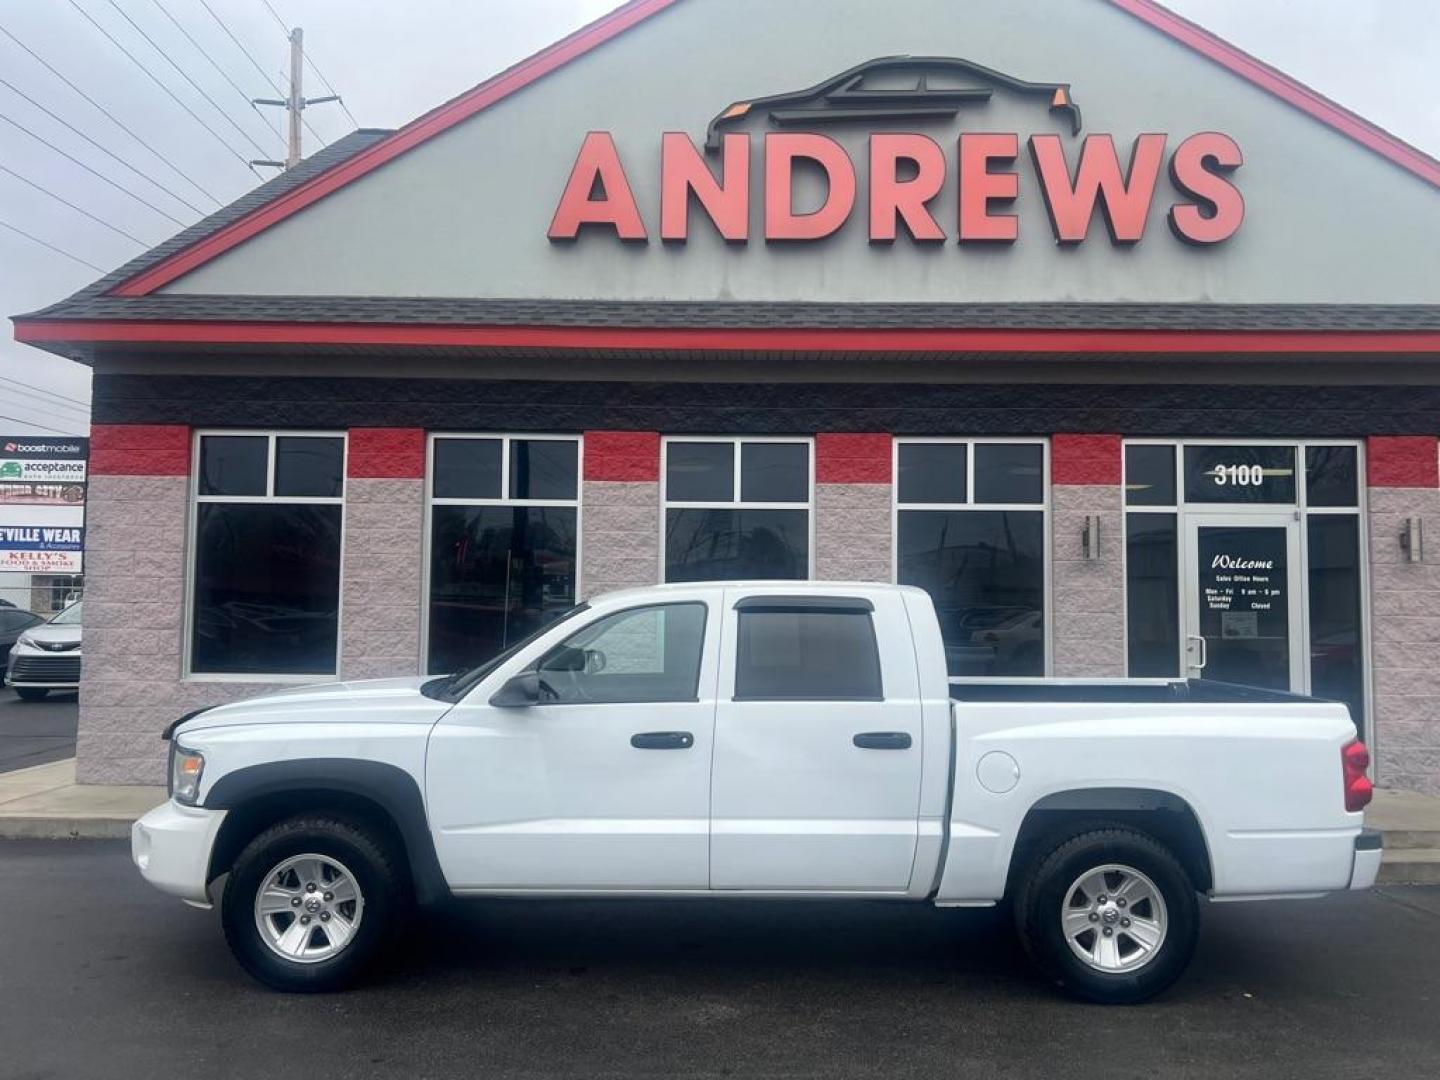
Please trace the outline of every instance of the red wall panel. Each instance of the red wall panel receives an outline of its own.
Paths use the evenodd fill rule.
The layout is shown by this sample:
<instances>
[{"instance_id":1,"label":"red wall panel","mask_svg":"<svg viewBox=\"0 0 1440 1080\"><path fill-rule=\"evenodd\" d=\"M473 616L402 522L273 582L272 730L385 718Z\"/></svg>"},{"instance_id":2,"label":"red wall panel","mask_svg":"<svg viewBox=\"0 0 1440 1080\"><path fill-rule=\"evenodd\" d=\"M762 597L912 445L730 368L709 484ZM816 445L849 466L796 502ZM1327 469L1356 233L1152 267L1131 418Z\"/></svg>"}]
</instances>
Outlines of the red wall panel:
<instances>
[{"instance_id":1,"label":"red wall panel","mask_svg":"<svg viewBox=\"0 0 1440 1080\"><path fill-rule=\"evenodd\" d=\"M660 436L658 432L618 431L587 431L584 435L584 479L596 481L618 481L655 482L659 480L660 457Z\"/></svg>"},{"instance_id":2,"label":"red wall panel","mask_svg":"<svg viewBox=\"0 0 1440 1080\"><path fill-rule=\"evenodd\" d=\"M191 457L190 427L181 425L125 425L95 424L91 426L90 475L133 476L183 476L189 474Z\"/></svg>"},{"instance_id":3,"label":"red wall panel","mask_svg":"<svg viewBox=\"0 0 1440 1080\"><path fill-rule=\"evenodd\" d=\"M1429 436L1372 436L1367 441L1367 484L1373 487L1407 487L1430 488L1440 487L1440 461L1437 457L1437 438Z\"/></svg>"},{"instance_id":4,"label":"red wall panel","mask_svg":"<svg viewBox=\"0 0 1440 1080\"><path fill-rule=\"evenodd\" d=\"M425 473L425 431L419 428L351 428L349 432L347 470L348 477L366 479L421 479Z\"/></svg>"},{"instance_id":5,"label":"red wall panel","mask_svg":"<svg viewBox=\"0 0 1440 1080\"><path fill-rule=\"evenodd\" d=\"M1121 463L1122 440L1120 435L1091 435L1057 434L1051 439L1051 462L1052 484L1069 486L1084 485L1120 485L1122 476Z\"/></svg>"}]
</instances>

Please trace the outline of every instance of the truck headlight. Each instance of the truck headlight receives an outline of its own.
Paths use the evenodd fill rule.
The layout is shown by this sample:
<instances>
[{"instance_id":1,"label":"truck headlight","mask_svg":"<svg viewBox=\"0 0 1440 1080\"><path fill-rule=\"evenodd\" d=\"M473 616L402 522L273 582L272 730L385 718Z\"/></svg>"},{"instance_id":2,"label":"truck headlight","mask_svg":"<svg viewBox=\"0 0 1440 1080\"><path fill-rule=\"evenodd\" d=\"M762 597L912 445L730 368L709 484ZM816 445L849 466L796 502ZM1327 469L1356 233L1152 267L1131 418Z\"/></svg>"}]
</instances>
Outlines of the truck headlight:
<instances>
[{"instance_id":1,"label":"truck headlight","mask_svg":"<svg viewBox=\"0 0 1440 1080\"><path fill-rule=\"evenodd\" d=\"M198 800L200 784L204 766L203 754L172 744L170 779L170 792L175 801L185 805L194 806Z\"/></svg>"}]
</instances>

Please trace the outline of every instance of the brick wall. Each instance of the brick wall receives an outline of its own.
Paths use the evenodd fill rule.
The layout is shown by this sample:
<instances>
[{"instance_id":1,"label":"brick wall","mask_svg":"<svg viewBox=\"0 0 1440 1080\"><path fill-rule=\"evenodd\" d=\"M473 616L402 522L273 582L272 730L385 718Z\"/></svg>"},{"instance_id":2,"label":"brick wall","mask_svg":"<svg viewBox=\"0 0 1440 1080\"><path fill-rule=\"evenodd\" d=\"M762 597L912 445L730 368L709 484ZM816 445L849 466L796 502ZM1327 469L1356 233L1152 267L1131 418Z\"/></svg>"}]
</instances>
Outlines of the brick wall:
<instances>
[{"instance_id":1,"label":"brick wall","mask_svg":"<svg viewBox=\"0 0 1440 1080\"><path fill-rule=\"evenodd\" d=\"M1367 442L1367 470L1371 583L1375 769L1380 784L1440 795L1440 635L1440 478L1435 437L1376 437ZM1426 542L1423 562L1408 562L1397 540L1407 517L1421 517Z\"/></svg>"},{"instance_id":2,"label":"brick wall","mask_svg":"<svg viewBox=\"0 0 1440 1080\"><path fill-rule=\"evenodd\" d=\"M348 440L340 654L340 676L353 679L415 675L420 673L420 626L422 615L425 437L423 429L360 428L350 430Z\"/></svg>"},{"instance_id":3,"label":"brick wall","mask_svg":"<svg viewBox=\"0 0 1440 1080\"><path fill-rule=\"evenodd\" d=\"M1065 677L1124 677L1126 665L1124 649L1125 620L1123 550L1123 490L1121 486L1121 437L1109 435L1058 435L1051 438L1052 610L1053 674ZM1100 516L1099 558L1086 559L1081 539L1086 515Z\"/></svg>"},{"instance_id":4,"label":"brick wall","mask_svg":"<svg viewBox=\"0 0 1440 1080\"><path fill-rule=\"evenodd\" d=\"M821 434L815 438L815 579L885 582L892 581L892 437L887 434Z\"/></svg>"},{"instance_id":5,"label":"brick wall","mask_svg":"<svg viewBox=\"0 0 1440 1080\"><path fill-rule=\"evenodd\" d=\"M187 711L260 693L272 687L262 683L193 683L181 682L189 494L190 433L186 427L97 425L93 430L87 512L84 631L76 774L82 783L164 784L165 748L158 737L165 726Z\"/></svg>"},{"instance_id":6,"label":"brick wall","mask_svg":"<svg viewBox=\"0 0 1440 1080\"><path fill-rule=\"evenodd\" d=\"M585 436L580 531L581 580L579 600L616 589L652 585L660 581L660 436L656 432L586 432Z\"/></svg>"}]
</instances>

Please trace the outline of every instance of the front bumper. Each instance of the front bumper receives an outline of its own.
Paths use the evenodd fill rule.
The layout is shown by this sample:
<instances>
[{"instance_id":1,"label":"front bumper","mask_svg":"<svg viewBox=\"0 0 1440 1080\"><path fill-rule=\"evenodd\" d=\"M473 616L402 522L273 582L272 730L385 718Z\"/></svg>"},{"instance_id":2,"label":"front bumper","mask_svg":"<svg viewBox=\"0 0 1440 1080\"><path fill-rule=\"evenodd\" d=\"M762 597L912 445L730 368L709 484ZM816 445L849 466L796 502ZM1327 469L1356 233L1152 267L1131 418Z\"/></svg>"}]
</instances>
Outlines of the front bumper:
<instances>
[{"instance_id":1,"label":"front bumper","mask_svg":"<svg viewBox=\"0 0 1440 1080\"><path fill-rule=\"evenodd\" d=\"M132 858L144 879L163 892L176 896L196 906L211 907L207 878L213 846L227 811L182 806L171 800L156 807L134 823L131 832Z\"/></svg>"},{"instance_id":2,"label":"front bumper","mask_svg":"<svg viewBox=\"0 0 1440 1080\"><path fill-rule=\"evenodd\" d=\"M81 653L79 649L56 652L16 644L10 652L7 661L4 682L13 687L60 690L77 689L80 681Z\"/></svg>"},{"instance_id":3,"label":"front bumper","mask_svg":"<svg viewBox=\"0 0 1440 1080\"><path fill-rule=\"evenodd\" d=\"M1376 881L1383 856L1383 838L1379 830L1364 828L1354 842L1354 856L1349 890L1361 890L1370 888Z\"/></svg>"}]
</instances>

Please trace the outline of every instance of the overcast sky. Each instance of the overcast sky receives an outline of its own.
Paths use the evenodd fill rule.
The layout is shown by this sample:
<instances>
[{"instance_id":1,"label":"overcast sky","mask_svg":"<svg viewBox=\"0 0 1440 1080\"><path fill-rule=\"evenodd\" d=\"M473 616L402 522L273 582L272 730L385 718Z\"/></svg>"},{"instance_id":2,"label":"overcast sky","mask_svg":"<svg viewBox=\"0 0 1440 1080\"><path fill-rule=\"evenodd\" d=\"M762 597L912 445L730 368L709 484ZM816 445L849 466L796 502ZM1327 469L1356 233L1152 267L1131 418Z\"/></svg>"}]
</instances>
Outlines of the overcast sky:
<instances>
[{"instance_id":1,"label":"overcast sky","mask_svg":"<svg viewBox=\"0 0 1440 1080\"><path fill-rule=\"evenodd\" d=\"M395 127L610 9L619 0L267 0L153 0L0 0L0 301L0 315L26 312L60 299L99 276L96 271L10 232L17 227L107 271L193 221L259 183L243 159L284 154L281 138L243 98L274 94L288 62L284 24L304 26L308 53L361 126ZM1440 21L1434 18L1436 0L1170 0L1171 7L1419 146L1440 157L1440 101L1433 84L1440 64ZM0 324L0 433L86 431L89 369L12 342L9 324ZM320 139L334 140L354 125L337 105L322 105L306 112ZM120 129L21 47L17 40L105 108L166 159L166 163ZM154 206L146 207L16 127L17 123ZM64 120L170 190L150 184L64 126ZM158 86L100 28L150 70L195 116ZM12 174L39 185L113 227L104 225L42 193ZM307 95L327 92L308 70ZM200 89L165 61L163 49ZM306 152L317 149L316 137L306 132Z\"/></svg>"}]
</instances>

